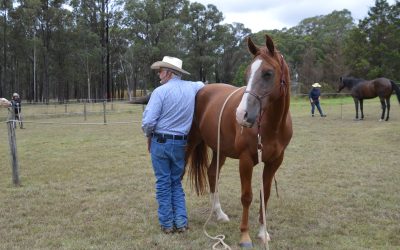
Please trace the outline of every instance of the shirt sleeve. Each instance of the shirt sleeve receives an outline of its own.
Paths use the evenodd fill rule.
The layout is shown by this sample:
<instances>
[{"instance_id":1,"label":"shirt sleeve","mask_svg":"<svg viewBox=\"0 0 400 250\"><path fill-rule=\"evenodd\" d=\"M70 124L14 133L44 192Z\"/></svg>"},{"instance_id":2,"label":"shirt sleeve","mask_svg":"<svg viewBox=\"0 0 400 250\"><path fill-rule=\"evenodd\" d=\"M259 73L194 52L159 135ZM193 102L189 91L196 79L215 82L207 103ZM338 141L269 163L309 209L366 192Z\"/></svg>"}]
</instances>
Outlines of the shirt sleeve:
<instances>
[{"instance_id":1,"label":"shirt sleeve","mask_svg":"<svg viewBox=\"0 0 400 250\"><path fill-rule=\"evenodd\" d=\"M142 125L142 129L146 136L146 137L150 137L154 130L159 119L161 113L162 105L162 99L158 92L159 91L154 90L152 94L143 114Z\"/></svg>"},{"instance_id":2,"label":"shirt sleeve","mask_svg":"<svg viewBox=\"0 0 400 250\"><path fill-rule=\"evenodd\" d=\"M196 93L202 88L206 85L201 81L196 81L198 82L194 82L194 83L196 87L195 86L196 90Z\"/></svg>"}]
</instances>

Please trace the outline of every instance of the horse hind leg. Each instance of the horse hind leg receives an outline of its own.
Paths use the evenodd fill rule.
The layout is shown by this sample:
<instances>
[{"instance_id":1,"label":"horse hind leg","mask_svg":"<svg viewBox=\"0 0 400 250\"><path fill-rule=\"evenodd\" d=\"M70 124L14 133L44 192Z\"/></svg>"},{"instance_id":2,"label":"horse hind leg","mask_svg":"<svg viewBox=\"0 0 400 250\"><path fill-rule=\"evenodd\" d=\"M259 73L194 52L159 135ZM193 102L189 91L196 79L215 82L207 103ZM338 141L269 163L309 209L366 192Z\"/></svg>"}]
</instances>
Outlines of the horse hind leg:
<instances>
[{"instance_id":1,"label":"horse hind leg","mask_svg":"<svg viewBox=\"0 0 400 250\"><path fill-rule=\"evenodd\" d=\"M363 99L360 99L359 102L360 102L360 106L361 118L359 119L364 120L363 105Z\"/></svg>"},{"instance_id":2,"label":"horse hind leg","mask_svg":"<svg viewBox=\"0 0 400 250\"><path fill-rule=\"evenodd\" d=\"M386 98L387 111L387 115L385 121L388 121L389 120L390 106L390 97L388 98Z\"/></svg>"},{"instance_id":3,"label":"horse hind leg","mask_svg":"<svg viewBox=\"0 0 400 250\"><path fill-rule=\"evenodd\" d=\"M353 101L354 99L355 109L356 113L355 120L358 120L359 118L359 112L358 114L359 107L359 103L358 99L354 98Z\"/></svg>"},{"instance_id":4,"label":"horse hind leg","mask_svg":"<svg viewBox=\"0 0 400 250\"><path fill-rule=\"evenodd\" d=\"M220 201L219 196L218 189L217 187L221 169L223 164L224 164L226 157L220 157L219 164L218 178L217 175L217 153L213 151L213 155L211 163L207 173L210 189L210 199L212 203L212 211L216 216L217 221L225 222L229 222L229 217L223 212Z\"/></svg>"},{"instance_id":5,"label":"horse hind leg","mask_svg":"<svg viewBox=\"0 0 400 250\"><path fill-rule=\"evenodd\" d=\"M383 121L385 116L386 106L385 100L383 99L381 99L380 102L381 102L381 106L382 110L381 117L379 121Z\"/></svg>"}]
</instances>

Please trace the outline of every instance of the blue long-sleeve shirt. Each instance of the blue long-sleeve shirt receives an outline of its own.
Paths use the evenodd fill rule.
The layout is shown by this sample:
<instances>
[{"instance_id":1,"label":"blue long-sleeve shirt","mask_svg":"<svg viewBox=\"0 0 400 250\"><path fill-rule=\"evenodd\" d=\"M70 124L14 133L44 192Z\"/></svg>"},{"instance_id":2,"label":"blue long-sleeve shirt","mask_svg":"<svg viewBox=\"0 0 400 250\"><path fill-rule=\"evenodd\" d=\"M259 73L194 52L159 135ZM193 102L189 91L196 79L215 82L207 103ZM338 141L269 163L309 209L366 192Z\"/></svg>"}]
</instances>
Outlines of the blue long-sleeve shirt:
<instances>
[{"instance_id":1,"label":"blue long-sleeve shirt","mask_svg":"<svg viewBox=\"0 0 400 250\"><path fill-rule=\"evenodd\" d=\"M186 135L189 133L192 123L195 104L195 94L204 86L204 82L194 82L181 80L180 77L174 77L164 84L155 89L152 93L149 101L143 114L142 125L142 129L147 137L151 136L152 133L161 133L177 135Z\"/></svg>"},{"instance_id":2,"label":"blue long-sleeve shirt","mask_svg":"<svg viewBox=\"0 0 400 250\"><path fill-rule=\"evenodd\" d=\"M318 102L319 101L320 93L320 89L318 88L313 88L310 92L309 94L309 98L313 100L314 102Z\"/></svg>"}]
</instances>

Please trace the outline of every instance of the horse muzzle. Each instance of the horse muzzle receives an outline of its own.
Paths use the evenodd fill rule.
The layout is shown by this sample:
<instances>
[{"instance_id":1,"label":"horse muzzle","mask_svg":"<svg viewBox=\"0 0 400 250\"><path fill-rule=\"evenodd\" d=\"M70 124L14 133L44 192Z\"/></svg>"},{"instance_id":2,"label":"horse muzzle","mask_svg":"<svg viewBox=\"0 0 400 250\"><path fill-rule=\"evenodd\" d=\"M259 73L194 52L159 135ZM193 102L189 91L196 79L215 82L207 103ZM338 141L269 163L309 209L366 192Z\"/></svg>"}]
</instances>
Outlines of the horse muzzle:
<instances>
[{"instance_id":1,"label":"horse muzzle","mask_svg":"<svg viewBox=\"0 0 400 250\"><path fill-rule=\"evenodd\" d=\"M236 111L236 121L237 121L239 125L250 128L254 125L256 117L253 118L249 117L247 112L245 110L241 109L238 108Z\"/></svg>"}]
</instances>

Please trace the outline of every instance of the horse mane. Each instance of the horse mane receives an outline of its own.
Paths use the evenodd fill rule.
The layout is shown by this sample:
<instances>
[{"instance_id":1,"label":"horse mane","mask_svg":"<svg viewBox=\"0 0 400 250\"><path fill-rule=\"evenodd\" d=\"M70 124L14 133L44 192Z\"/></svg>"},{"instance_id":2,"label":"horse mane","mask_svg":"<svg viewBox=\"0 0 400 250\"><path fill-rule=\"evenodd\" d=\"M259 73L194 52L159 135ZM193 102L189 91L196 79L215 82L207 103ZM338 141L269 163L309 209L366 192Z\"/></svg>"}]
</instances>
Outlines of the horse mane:
<instances>
[{"instance_id":1,"label":"horse mane","mask_svg":"<svg viewBox=\"0 0 400 250\"><path fill-rule=\"evenodd\" d=\"M342 81L344 84L346 86L351 89L353 87L359 84L360 83L365 81L365 79L352 77L341 77Z\"/></svg>"}]
</instances>

